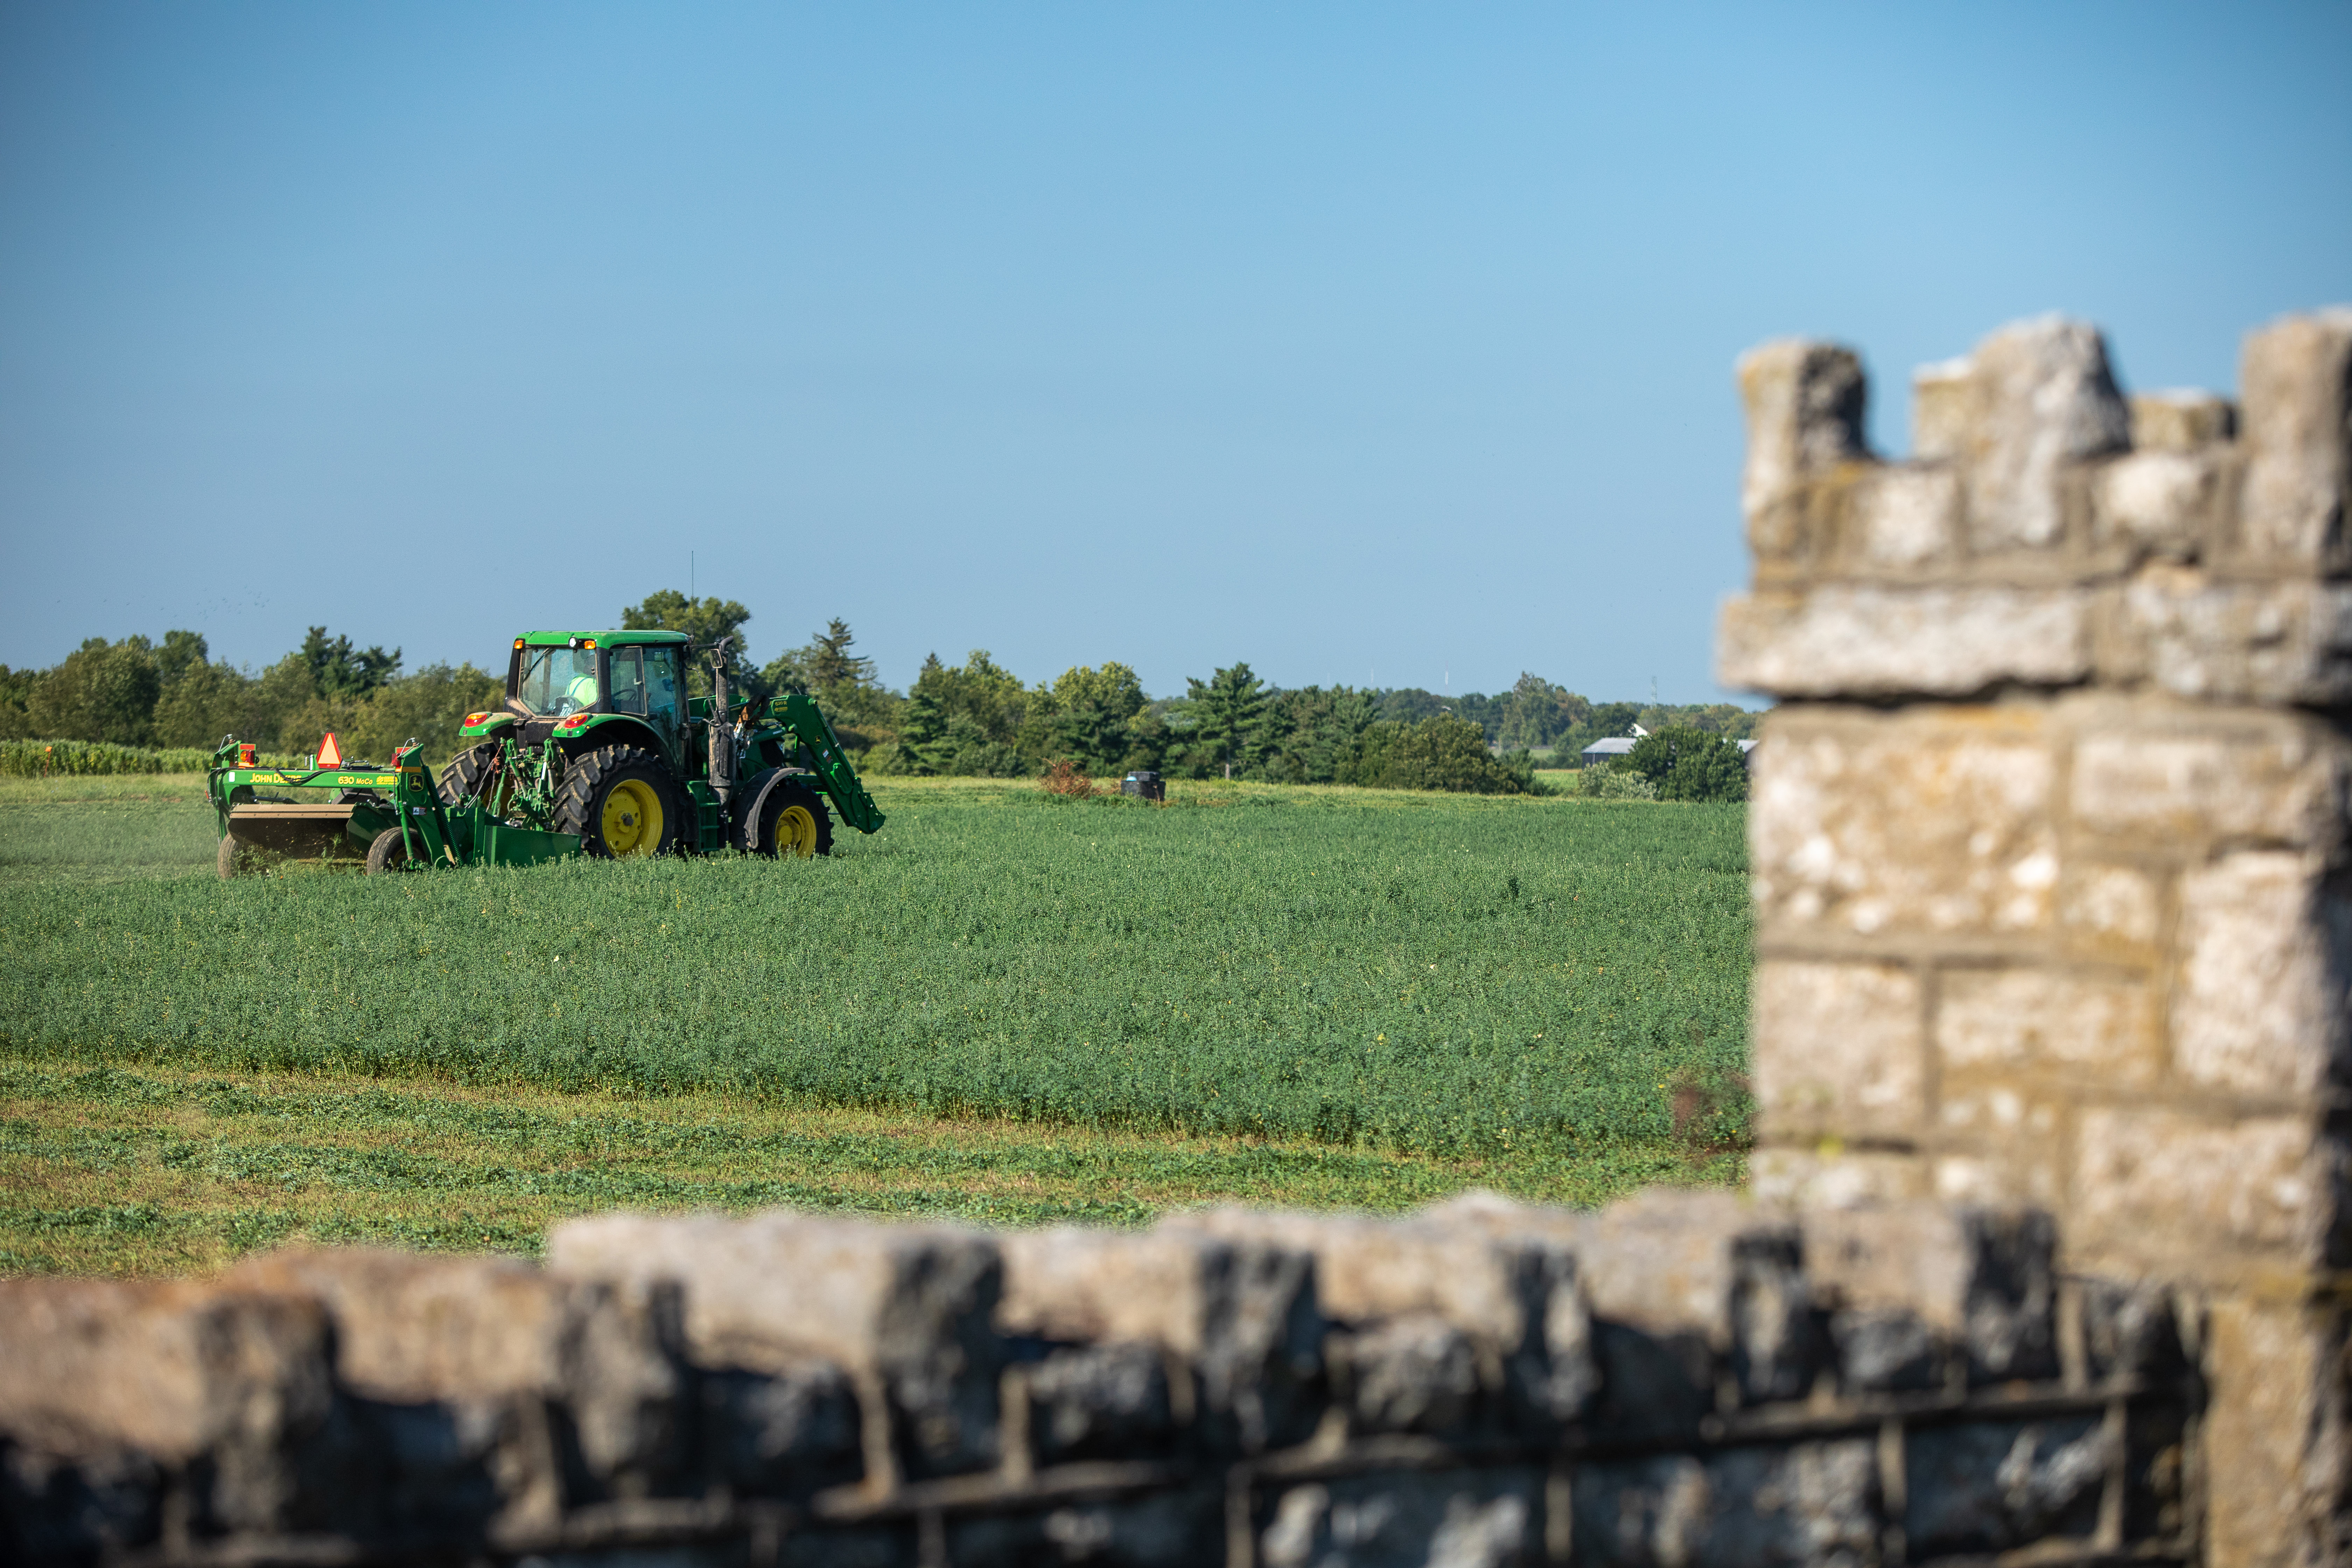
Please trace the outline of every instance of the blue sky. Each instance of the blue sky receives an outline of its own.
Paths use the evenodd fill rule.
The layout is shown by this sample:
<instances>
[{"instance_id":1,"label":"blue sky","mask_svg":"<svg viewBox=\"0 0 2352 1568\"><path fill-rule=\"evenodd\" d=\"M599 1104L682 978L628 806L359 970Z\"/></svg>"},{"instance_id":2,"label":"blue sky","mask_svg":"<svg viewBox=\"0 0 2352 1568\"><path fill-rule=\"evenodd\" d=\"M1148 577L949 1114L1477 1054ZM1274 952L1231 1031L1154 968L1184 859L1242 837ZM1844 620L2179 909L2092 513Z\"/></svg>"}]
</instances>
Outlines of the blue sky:
<instances>
[{"instance_id":1,"label":"blue sky","mask_svg":"<svg viewBox=\"0 0 2352 1568\"><path fill-rule=\"evenodd\" d=\"M142 5L0 5L0 663L49 664L85 637L194 626L233 660L268 661L317 623L428 659L496 660L517 628L611 624L622 605L688 581L750 605L751 653L763 659L840 614L892 682L980 646L1030 679L1118 658L1162 694L1240 658L1272 679L1497 689L1528 668L1595 696L1709 700L1715 606L1742 578L1733 358L1761 339L1800 331L1853 342L1873 368L1877 439L1905 448L1910 367L1960 352L2002 321L2057 309L2103 324L2126 384L2233 386L2239 336L2278 312L2352 299L2352 5L1799 6Z\"/></svg>"}]
</instances>

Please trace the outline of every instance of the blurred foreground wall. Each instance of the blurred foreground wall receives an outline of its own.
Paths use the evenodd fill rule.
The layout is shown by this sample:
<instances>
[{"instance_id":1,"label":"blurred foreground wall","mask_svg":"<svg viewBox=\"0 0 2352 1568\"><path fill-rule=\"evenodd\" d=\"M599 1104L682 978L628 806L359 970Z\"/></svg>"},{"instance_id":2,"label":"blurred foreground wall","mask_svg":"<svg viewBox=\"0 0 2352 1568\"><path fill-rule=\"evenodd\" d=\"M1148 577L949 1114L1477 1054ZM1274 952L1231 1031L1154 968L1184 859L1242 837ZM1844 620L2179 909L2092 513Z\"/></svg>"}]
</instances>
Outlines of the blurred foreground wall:
<instances>
[{"instance_id":1,"label":"blurred foreground wall","mask_svg":"<svg viewBox=\"0 0 2352 1568\"><path fill-rule=\"evenodd\" d=\"M2347 1034L2352 1031L2352 878L2345 830L2352 755L2352 310L2275 321L2245 341L2240 406L2204 393L2119 396L2095 330L2053 317L2009 326L1961 360L1918 372L1914 460L1875 462L1860 441L1864 379L1853 354L1827 343L1774 342L1740 363L1750 434L1743 498L1756 579L1722 621L1723 679L1783 698L1761 740L1750 829L1759 949L1751 1014L1762 1139L1754 1187L1760 1200L1846 1205L1919 1196L2054 1215L2066 1270L2178 1288L2212 1402L2201 1420L2203 1544L2215 1564L2331 1563L2351 1560L2345 1424Z\"/></svg>"}]
</instances>

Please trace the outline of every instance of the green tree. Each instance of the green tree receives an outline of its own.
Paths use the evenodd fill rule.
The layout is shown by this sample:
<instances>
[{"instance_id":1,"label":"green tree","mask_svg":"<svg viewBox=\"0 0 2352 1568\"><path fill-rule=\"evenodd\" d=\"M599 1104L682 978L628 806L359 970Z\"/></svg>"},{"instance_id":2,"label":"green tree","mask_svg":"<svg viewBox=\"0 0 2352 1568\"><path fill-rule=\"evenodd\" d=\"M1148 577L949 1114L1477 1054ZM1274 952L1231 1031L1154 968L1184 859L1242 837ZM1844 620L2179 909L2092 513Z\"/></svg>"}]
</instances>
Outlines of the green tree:
<instances>
[{"instance_id":1,"label":"green tree","mask_svg":"<svg viewBox=\"0 0 2352 1568\"><path fill-rule=\"evenodd\" d=\"M1040 763L1057 757L1069 757L1097 776L1120 769L1131 748L1130 725L1149 701L1132 668L1112 660L1099 668L1074 667L1052 683L1040 683L1028 696L1020 745L1026 757Z\"/></svg>"},{"instance_id":2,"label":"green tree","mask_svg":"<svg viewBox=\"0 0 2352 1568\"><path fill-rule=\"evenodd\" d=\"M1245 661L1215 670L1208 682L1188 678L1187 683L1192 718L1192 746L1208 765L1222 769L1228 777L1247 772L1264 755L1267 738L1268 694Z\"/></svg>"},{"instance_id":3,"label":"green tree","mask_svg":"<svg viewBox=\"0 0 2352 1568\"><path fill-rule=\"evenodd\" d=\"M1360 753L1362 736L1380 717L1377 693L1337 686L1286 689L1275 693L1269 700L1281 738L1261 768L1265 776L1276 782L1328 783L1339 781L1353 765Z\"/></svg>"},{"instance_id":4,"label":"green tree","mask_svg":"<svg viewBox=\"0 0 2352 1568\"><path fill-rule=\"evenodd\" d=\"M189 664L162 689L154 712L156 743L166 746L210 747L230 734L275 749L276 738L274 723L266 736L257 684L225 660Z\"/></svg>"},{"instance_id":5,"label":"green tree","mask_svg":"<svg viewBox=\"0 0 2352 1568\"><path fill-rule=\"evenodd\" d=\"M437 764L454 753L462 720L469 712L499 707L503 696L505 679L472 666L440 663L383 685L353 711L340 737L348 756L388 763L395 748L413 739L422 743L427 759Z\"/></svg>"},{"instance_id":6,"label":"green tree","mask_svg":"<svg viewBox=\"0 0 2352 1568\"><path fill-rule=\"evenodd\" d=\"M29 669L13 670L0 664L0 740L33 738L28 705L40 672Z\"/></svg>"},{"instance_id":7,"label":"green tree","mask_svg":"<svg viewBox=\"0 0 2352 1568\"><path fill-rule=\"evenodd\" d=\"M311 626L299 653L310 670L313 688L321 697L363 699L396 674L403 656L397 647L388 653L379 646L357 650L348 636L329 638L325 626Z\"/></svg>"},{"instance_id":8,"label":"green tree","mask_svg":"<svg viewBox=\"0 0 2352 1568\"><path fill-rule=\"evenodd\" d=\"M149 638L135 635L112 644L101 637L90 638L35 682L27 700L27 722L36 736L146 745L153 741L153 710L163 685Z\"/></svg>"},{"instance_id":9,"label":"green tree","mask_svg":"<svg viewBox=\"0 0 2352 1568\"><path fill-rule=\"evenodd\" d=\"M1584 698L1532 673L1523 672L1510 691L1498 700L1499 718L1491 739L1505 749L1550 747L1591 717L1593 706Z\"/></svg>"},{"instance_id":10,"label":"green tree","mask_svg":"<svg viewBox=\"0 0 2352 1568\"><path fill-rule=\"evenodd\" d=\"M1671 801L1744 801L1748 795L1748 774L1744 756L1735 738L1676 725L1642 738L1624 759L1623 766L1651 781L1660 799Z\"/></svg>"},{"instance_id":11,"label":"green tree","mask_svg":"<svg viewBox=\"0 0 2352 1568\"><path fill-rule=\"evenodd\" d=\"M815 698L846 746L861 751L896 739L903 699L880 684L873 659L854 654L855 636L847 622L835 616L805 645L786 651L759 673L768 690L799 691ZM886 767L898 765L891 757L883 758Z\"/></svg>"},{"instance_id":12,"label":"green tree","mask_svg":"<svg viewBox=\"0 0 2352 1568\"><path fill-rule=\"evenodd\" d=\"M663 630L683 633L690 637L697 654L688 662L689 696L710 696L714 689L709 666L710 652L730 638L728 674L730 684L755 698L767 697L779 688L750 661L742 628L752 616L740 603L711 596L692 598L672 588L650 594L639 604L623 608L621 630Z\"/></svg>"},{"instance_id":13,"label":"green tree","mask_svg":"<svg viewBox=\"0 0 2352 1568\"><path fill-rule=\"evenodd\" d=\"M163 640L154 656L160 679L166 689L191 670L205 667L209 658L206 639L195 632L181 629L166 630Z\"/></svg>"}]
</instances>

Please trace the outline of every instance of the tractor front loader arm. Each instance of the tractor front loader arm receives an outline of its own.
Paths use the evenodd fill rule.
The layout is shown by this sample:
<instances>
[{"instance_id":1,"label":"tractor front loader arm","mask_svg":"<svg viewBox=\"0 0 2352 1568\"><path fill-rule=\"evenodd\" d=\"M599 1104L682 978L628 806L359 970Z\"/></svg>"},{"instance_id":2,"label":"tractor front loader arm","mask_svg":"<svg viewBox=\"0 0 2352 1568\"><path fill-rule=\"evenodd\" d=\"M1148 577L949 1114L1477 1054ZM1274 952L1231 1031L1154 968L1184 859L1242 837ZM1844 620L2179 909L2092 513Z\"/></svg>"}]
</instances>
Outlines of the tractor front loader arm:
<instances>
[{"instance_id":1,"label":"tractor front loader arm","mask_svg":"<svg viewBox=\"0 0 2352 1568\"><path fill-rule=\"evenodd\" d=\"M770 709L777 723L803 745L814 760L814 773L843 821L869 836L883 826L886 817L867 794L826 718L813 699L802 693L786 693L774 699Z\"/></svg>"}]
</instances>

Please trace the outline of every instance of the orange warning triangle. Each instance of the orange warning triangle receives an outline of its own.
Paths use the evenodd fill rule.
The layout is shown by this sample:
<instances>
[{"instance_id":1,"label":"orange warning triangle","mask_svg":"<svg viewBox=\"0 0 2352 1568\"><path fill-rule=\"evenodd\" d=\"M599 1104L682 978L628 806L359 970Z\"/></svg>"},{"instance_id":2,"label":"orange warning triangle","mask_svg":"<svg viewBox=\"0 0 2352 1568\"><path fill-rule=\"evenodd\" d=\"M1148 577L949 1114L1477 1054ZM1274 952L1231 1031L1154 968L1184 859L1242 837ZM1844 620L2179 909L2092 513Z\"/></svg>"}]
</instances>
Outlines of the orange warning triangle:
<instances>
[{"instance_id":1,"label":"orange warning triangle","mask_svg":"<svg viewBox=\"0 0 2352 1568\"><path fill-rule=\"evenodd\" d=\"M334 733L331 731L325 735L318 752L317 764L320 768L334 768L342 766L343 760Z\"/></svg>"}]
</instances>

